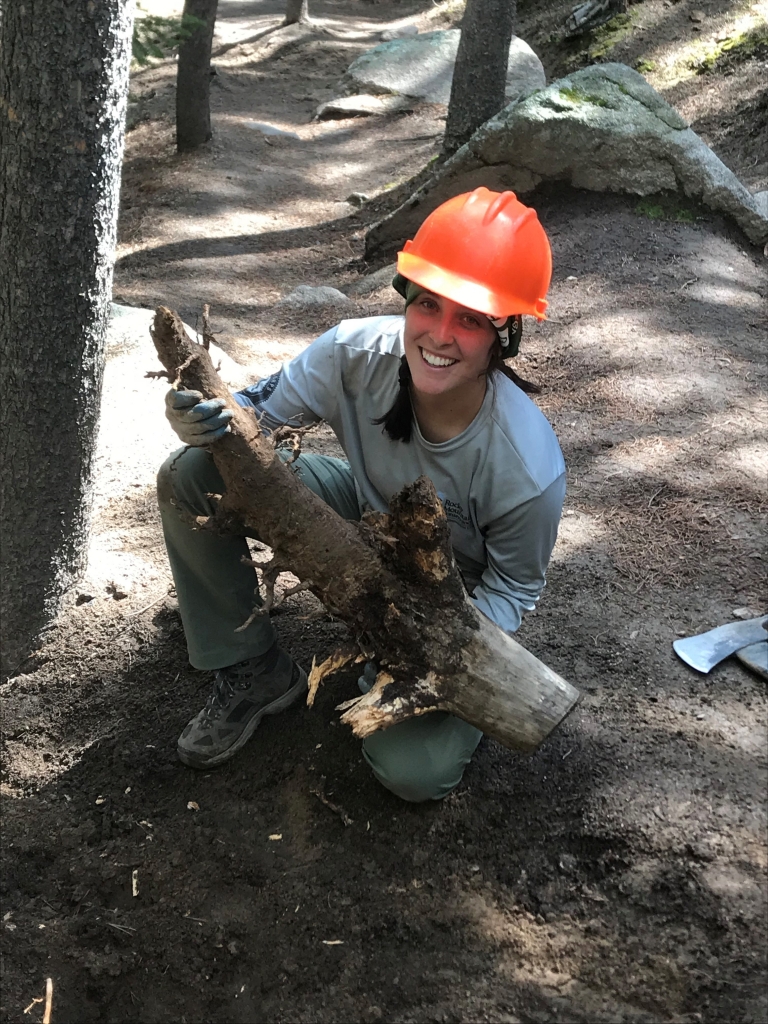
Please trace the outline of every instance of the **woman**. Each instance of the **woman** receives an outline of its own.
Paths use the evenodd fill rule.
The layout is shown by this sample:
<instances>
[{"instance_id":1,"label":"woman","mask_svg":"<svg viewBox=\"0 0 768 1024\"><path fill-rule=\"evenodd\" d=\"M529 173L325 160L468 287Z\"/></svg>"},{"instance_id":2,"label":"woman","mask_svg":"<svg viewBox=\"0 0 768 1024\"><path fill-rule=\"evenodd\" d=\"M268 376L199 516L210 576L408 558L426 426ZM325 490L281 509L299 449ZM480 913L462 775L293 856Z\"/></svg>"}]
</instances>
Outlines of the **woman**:
<instances>
[{"instance_id":1,"label":"woman","mask_svg":"<svg viewBox=\"0 0 768 1024\"><path fill-rule=\"evenodd\" d=\"M482 188L451 199L432 213L399 255L394 285L406 299L405 315L345 321L323 335L277 373L236 395L238 402L255 407L265 428L327 420L333 429L348 459L302 454L295 465L303 481L346 518L357 520L368 508L386 512L391 496L421 475L430 476L445 507L457 563L475 605L506 632L517 630L523 611L532 609L542 591L564 499L565 471L559 446L548 421L523 391L532 390L503 361L517 354L523 313L543 318L551 272L550 246L534 211L521 204L511 192L497 193ZM171 456L160 472L158 490L166 542L193 666L216 671L213 689L205 708L186 726L178 742L179 757L190 766L207 769L227 761L248 741L264 715L280 712L300 698L307 686L306 674L277 643L269 617L258 617L243 631L235 632L248 617L253 603L254 575L241 559L247 552L245 539L192 531L178 509L197 515L211 515L210 493L222 493L223 483L205 446L226 432L232 413L217 399L202 402L200 393L171 391L167 398L167 417L187 448ZM410 802L441 798L457 785L482 735L476 728L446 713L438 712L402 722L363 741L363 754L379 781Z\"/></svg>"}]
</instances>

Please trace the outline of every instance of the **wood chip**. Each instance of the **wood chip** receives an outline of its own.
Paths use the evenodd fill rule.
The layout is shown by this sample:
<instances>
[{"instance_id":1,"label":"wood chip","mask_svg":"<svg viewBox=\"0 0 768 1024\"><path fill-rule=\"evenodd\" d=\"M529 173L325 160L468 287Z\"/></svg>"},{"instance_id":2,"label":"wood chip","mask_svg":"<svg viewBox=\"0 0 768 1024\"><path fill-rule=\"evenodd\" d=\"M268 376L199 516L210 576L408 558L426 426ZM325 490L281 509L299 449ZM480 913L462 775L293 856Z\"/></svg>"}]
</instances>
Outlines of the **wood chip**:
<instances>
[{"instance_id":1,"label":"wood chip","mask_svg":"<svg viewBox=\"0 0 768 1024\"><path fill-rule=\"evenodd\" d=\"M46 990L44 1014L43 1017L42 1024L50 1024L52 1011L53 987L53 983L51 978L46 978Z\"/></svg>"},{"instance_id":2,"label":"wood chip","mask_svg":"<svg viewBox=\"0 0 768 1024\"><path fill-rule=\"evenodd\" d=\"M282 833L276 833L274 834L270 834L267 838L271 841L277 841L282 840L283 836L282 837Z\"/></svg>"},{"instance_id":3,"label":"wood chip","mask_svg":"<svg viewBox=\"0 0 768 1024\"><path fill-rule=\"evenodd\" d=\"M344 944L344 941L336 939L337 940L322 940L323 944L330 946L336 946Z\"/></svg>"},{"instance_id":4,"label":"wood chip","mask_svg":"<svg viewBox=\"0 0 768 1024\"><path fill-rule=\"evenodd\" d=\"M354 824L353 820L343 808L329 800L321 790L317 788L313 788L309 791L318 798L323 804L340 817L345 827Z\"/></svg>"}]
</instances>

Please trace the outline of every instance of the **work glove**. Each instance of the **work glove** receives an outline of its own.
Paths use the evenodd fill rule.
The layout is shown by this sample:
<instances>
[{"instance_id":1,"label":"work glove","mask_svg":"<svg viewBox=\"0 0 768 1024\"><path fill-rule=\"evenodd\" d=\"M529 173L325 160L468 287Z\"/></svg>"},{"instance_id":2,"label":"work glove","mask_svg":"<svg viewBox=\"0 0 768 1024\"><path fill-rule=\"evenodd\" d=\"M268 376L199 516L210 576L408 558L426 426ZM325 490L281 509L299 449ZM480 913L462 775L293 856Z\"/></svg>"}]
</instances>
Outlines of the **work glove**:
<instances>
[{"instance_id":1,"label":"work glove","mask_svg":"<svg viewBox=\"0 0 768 1024\"><path fill-rule=\"evenodd\" d=\"M166 416L174 430L184 444L195 446L204 446L219 438L230 430L229 424L234 415L233 411L225 407L225 399L217 398L203 401L201 392L171 389L166 396Z\"/></svg>"}]
</instances>

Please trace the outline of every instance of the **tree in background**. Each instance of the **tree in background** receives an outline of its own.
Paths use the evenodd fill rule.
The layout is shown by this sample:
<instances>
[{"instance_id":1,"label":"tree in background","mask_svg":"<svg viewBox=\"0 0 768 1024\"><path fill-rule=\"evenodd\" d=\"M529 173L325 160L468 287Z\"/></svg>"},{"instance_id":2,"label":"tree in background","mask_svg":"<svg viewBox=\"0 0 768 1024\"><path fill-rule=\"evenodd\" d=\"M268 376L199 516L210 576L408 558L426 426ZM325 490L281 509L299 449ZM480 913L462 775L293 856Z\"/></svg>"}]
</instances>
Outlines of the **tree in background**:
<instances>
[{"instance_id":1,"label":"tree in background","mask_svg":"<svg viewBox=\"0 0 768 1024\"><path fill-rule=\"evenodd\" d=\"M132 6L130 1L29 0L5 5L0 30L0 356L3 401L0 405L0 452L3 469L3 502L0 508L0 630L0 662L3 674L13 671L32 649L33 642L59 609L61 598L83 569L87 547L93 459L103 377L105 328L111 291L131 47Z\"/></svg>"},{"instance_id":2,"label":"tree in background","mask_svg":"<svg viewBox=\"0 0 768 1024\"><path fill-rule=\"evenodd\" d=\"M185 0L182 24L189 27L179 45L176 103L176 143L179 152L191 150L209 141L212 136L210 114L211 51L218 0Z\"/></svg>"},{"instance_id":3,"label":"tree in background","mask_svg":"<svg viewBox=\"0 0 768 1024\"><path fill-rule=\"evenodd\" d=\"M304 24L310 21L308 9L308 0L287 0L286 5L286 11L284 25L298 24Z\"/></svg>"},{"instance_id":4,"label":"tree in background","mask_svg":"<svg viewBox=\"0 0 768 1024\"><path fill-rule=\"evenodd\" d=\"M509 53L516 13L516 0L467 0L454 72L443 146L443 156L449 156L468 140L480 126L500 111L505 106L505 87Z\"/></svg>"}]
</instances>

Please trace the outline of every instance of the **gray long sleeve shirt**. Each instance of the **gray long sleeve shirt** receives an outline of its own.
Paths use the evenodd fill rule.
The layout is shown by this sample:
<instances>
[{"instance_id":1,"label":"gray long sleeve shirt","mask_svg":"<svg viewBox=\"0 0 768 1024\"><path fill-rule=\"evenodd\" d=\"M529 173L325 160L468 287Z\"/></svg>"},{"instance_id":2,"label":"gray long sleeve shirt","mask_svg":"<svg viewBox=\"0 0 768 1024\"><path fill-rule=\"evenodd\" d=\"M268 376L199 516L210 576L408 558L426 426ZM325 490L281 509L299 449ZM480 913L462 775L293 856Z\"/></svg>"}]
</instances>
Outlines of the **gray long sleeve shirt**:
<instances>
[{"instance_id":1,"label":"gray long sleeve shirt","mask_svg":"<svg viewBox=\"0 0 768 1024\"><path fill-rule=\"evenodd\" d=\"M237 394L239 404L252 406L263 416L262 424L271 429L286 423L307 425L322 419L329 423L345 452L355 480L360 509L387 512L391 496L423 474L431 479L446 510L456 562L477 607L500 627L510 633L518 628L524 610L532 610L544 586L546 570L555 541L565 493L565 464L555 434L541 411L511 380L497 373L491 378L480 411L464 432L444 443L431 443L424 439L415 422L411 442L393 441L373 420L387 413L397 396L404 317L388 316L344 321L320 337L276 373Z\"/></svg>"}]
</instances>

